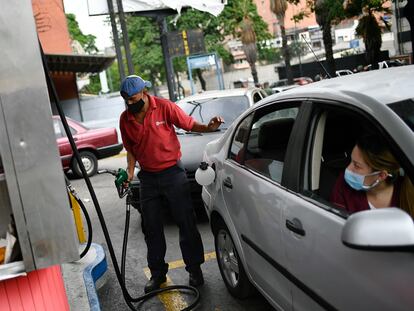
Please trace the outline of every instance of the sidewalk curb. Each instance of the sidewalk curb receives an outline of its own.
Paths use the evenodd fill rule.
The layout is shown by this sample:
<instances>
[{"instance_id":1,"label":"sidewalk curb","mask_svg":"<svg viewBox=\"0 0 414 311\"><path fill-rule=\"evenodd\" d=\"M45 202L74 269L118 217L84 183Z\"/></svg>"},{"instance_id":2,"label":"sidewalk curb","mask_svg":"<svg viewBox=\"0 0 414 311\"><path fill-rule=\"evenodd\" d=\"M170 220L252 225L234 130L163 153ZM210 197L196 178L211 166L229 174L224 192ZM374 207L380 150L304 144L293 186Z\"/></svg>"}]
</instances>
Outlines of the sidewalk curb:
<instances>
[{"instance_id":1,"label":"sidewalk curb","mask_svg":"<svg viewBox=\"0 0 414 311\"><path fill-rule=\"evenodd\" d=\"M95 284L98 279L105 273L107 269L107 265L106 256L104 251L101 245L94 243L90 245L96 250L96 256L95 260L84 269L83 276L84 281L91 311L101 311L99 300L97 293Z\"/></svg>"}]
</instances>

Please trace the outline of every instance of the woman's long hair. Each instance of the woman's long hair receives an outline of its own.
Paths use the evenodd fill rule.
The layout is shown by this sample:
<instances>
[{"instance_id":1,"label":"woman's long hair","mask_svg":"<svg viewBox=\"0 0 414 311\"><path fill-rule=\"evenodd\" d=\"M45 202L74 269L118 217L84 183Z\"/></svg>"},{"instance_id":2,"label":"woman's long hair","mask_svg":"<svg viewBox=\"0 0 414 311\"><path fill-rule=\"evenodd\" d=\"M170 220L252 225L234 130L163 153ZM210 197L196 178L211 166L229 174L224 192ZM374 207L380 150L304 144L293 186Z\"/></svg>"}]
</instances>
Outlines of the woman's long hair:
<instances>
[{"instance_id":1,"label":"woman's long hair","mask_svg":"<svg viewBox=\"0 0 414 311\"><path fill-rule=\"evenodd\" d=\"M366 163L375 171L386 170L392 177L387 178L386 182L391 183L395 182L400 176L401 166L390 151L385 144L383 139L373 134L369 134L358 139L356 144L359 148ZM399 207L407 212L414 218L414 187L409 177L406 175L401 178L403 178L400 190Z\"/></svg>"}]
</instances>

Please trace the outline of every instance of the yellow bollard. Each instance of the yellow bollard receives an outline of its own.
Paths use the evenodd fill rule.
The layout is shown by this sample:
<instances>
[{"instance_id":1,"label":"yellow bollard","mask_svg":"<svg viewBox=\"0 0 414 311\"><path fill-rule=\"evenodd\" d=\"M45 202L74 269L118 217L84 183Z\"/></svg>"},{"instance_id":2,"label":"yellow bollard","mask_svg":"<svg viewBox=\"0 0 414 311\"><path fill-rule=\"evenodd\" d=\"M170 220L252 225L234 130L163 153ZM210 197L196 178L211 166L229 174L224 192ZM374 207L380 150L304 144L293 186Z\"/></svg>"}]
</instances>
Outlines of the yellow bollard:
<instances>
[{"instance_id":1,"label":"yellow bollard","mask_svg":"<svg viewBox=\"0 0 414 311\"><path fill-rule=\"evenodd\" d=\"M69 192L72 207L77 233L80 244L82 244L86 242L86 238L83 226L83 223L81 215L81 209L79 205L79 204L75 198L72 193Z\"/></svg>"}]
</instances>

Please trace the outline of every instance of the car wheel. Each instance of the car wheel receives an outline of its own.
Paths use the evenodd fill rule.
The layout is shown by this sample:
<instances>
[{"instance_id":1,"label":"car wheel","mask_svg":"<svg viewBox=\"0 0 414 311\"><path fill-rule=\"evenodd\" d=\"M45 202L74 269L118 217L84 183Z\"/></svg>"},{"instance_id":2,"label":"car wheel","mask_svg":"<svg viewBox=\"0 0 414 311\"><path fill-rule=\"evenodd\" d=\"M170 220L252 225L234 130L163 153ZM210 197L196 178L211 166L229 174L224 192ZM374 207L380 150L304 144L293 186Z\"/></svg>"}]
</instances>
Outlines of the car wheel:
<instances>
[{"instance_id":1,"label":"car wheel","mask_svg":"<svg viewBox=\"0 0 414 311\"><path fill-rule=\"evenodd\" d=\"M240 259L229 231L225 224L221 222L215 232L215 247L217 260L221 275L229 292L236 298L243 299L250 297L255 291L246 274L242 263Z\"/></svg>"},{"instance_id":2,"label":"car wheel","mask_svg":"<svg viewBox=\"0 0 414 311\"><path fill-rule=\"evenodd\" d=\"M92 152L88 151L80 151L80 155L82 162L89 177L95 175L97 171L98 166L98 162L97 158ZM73 173L76 177L80 178L82 177L82 173L80 168L75 158L73 158L71 168Z\"/></svg>"}]
</instances>

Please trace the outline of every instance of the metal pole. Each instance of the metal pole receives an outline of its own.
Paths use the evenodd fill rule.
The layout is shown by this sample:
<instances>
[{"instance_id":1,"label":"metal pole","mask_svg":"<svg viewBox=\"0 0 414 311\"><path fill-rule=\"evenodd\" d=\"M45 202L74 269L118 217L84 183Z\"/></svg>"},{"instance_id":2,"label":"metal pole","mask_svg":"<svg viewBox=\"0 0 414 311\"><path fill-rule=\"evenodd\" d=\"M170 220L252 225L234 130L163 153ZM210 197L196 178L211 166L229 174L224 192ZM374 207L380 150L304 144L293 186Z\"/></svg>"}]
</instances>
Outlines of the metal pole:
<instances>
[{"instance_id":1,"label":"metal pole","mask_svg":"<svg viewBox=\"0 0 414 311\"><path fill-rule=\"evenodd\" d=\"M121 26L123 42L125 51L125 55L127 62L127 66L129 75L135 74L134 73L134 67L132 61L130 49L130 44L126 25L125 21L125 17L123 7L122 0L117 0L118 11L120 24Z\"/></svg>"},{"instance_id":2,"label":"metal pole","mask_svg":"<svg viewBox=\"0 0 414 311\"><path fill-rule=\"evenodd\" d=\"M294 28L295 34L294 36L297 50L298 52L298 56L299 66L300 76L303 76L302 68L301 57L301 45L300 40L298 41L297 39L298 35L296 25L296 19L294 23Z\"/></svg>"},{"instance_id":3,"label":"metal pole","mask_svg":"<svg viewBox=\"0 0 414 311\"><path fill-rule=\"evenodd\" d=\"M189 77L191 85L191 93L193 96L194 92L194 85L192 75L192 68L191 64L190 59L191 58L187 57L187 64Z\"/></svg>"},{"instance_id":4,"label":"metal pole","mask_svg":"<svg viewBox=\"0 0 414 311\"><path fill-rule=\"evenodd\" d=\"M113 3L112 1L114 0L107 0L108 8L110 15L113 36L114 38L114 42L116 53L118 65L119 72L121 81L125 78L125 71L123 62L122 53L120 46L118 32L116 22L116 17L114 11Z\"/></svg>"},{"instance_id":5,"label":"metal pole","mask_svg":"<svg viewBox=\"0 0 414 311\"><path fill-rule=\"evenodd\" d=\"M167 36L168 31L166 19L165 17L158 17L157 21L159 25L161 41L162 49L164 57L166 74L167 84L168 85L169 97L171 101L176 101L176 95L174 81L174 77L173 66L171 58L169 54Z\"/></svg>"}]
</instances>

